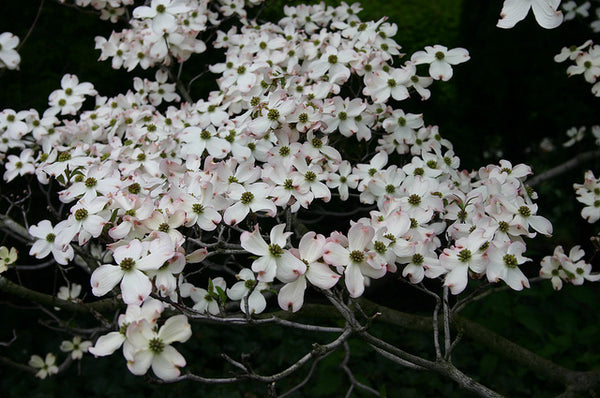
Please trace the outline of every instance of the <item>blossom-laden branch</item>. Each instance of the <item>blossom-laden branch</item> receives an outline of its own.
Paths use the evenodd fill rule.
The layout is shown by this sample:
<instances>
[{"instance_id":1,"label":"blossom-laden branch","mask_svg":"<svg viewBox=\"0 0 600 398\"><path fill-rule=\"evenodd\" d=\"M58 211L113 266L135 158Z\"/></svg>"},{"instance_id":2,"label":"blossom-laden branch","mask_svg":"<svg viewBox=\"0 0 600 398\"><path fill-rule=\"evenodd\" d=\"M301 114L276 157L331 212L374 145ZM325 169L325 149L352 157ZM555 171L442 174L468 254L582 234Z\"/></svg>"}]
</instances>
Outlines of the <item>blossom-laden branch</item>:
<instances>
[{"instance_id":1,"label":"blossom-laden branch","mask_svg":"<svg viewBox=\"0 0 600 398\"><path fill-rule=\"evenodd\" d=\"M231 7L229 1L209 2L154 0L138 7L125 0L91 3L103 19L117 20L120 15L132 15L127 29L95 40L101 57L117 69L158 68L154 80L133 78L133 90L110 98L101 96L93 85L67 73L49 97L45 112L0 110L0 157L6 182L28 175L60 187L56 226L46 219L28 227L23 206L24 228L6 216L0 216L0 227L24 243L32 244L29 254L39 259L51 255L59 265L86 262L93 295L113 297L88 304L36 292L0 276L0 291L49 307L94 315L102 321L102 311L127 308L117 318L118 329L99 337L89 352L106 357L121 347L130 372L140 376L151 370L163 382L191 379L209 384L252 380L273 384L313 362L305 381L312 375L318 360L344 346L347 352L340 366L350 379L349 396L356 387L376 396L377 391L357 381L350 368L348 339L353 335L396 364L437 372L482 397L500 396L453 366L451 352L463 335L479 342L484 335L529 368L541 369L572 391L597 385L596 373L568 371L455 315L466 301L451 311L449 297L467 291L470 278L485 277L490 284L502 281L515 291L531 286L519 266L530 260L523 256L528 238L552 233L552 224L542 216L524 184L531 168L504 160L471 173L461 171L451 143L417 114L406 113L396 106L413 95L429 100L433 81L448 81L454 74L453 67L471 59L467 49L430 45L401 64L400 46L392 39L398 27L384 20L363 22L357 16L360 5L284 7L284 17L276 23L248 23L246 7ZM170 343L185 343L192 335L190 321L216 324L245 325L275 324L311 332L339 334L330 344L316 346L290 366L273 375L260 375L242 361L225 355L221 358L236 369L236 377L206 378L179 371L187 361ZM437 300L432 318L414 317L406 328L433 331L435 361L414 355L372 334L373 322L398 320L406 315L360 299L371 281L398 272L416 287L426 278L442 284L442 295L429 293ZM225 62L210 66L219 88L206 98L195 102L180 79L184 61L206 51L208 41L225 51ZM366 205L351 212L322 212L323 219L364 213L343 232L332 231L326 236L307 229L294 214L334 200L345 201L352 197ZM525 17L530 7L543 27L554 27L563 19L551 0L529 0L518 6L507 0L499 26L510 27ZM304 301L310 286L325 294L331 305L314 319L327 315L346 324L343 328L297 322L293 316L319 308ZM15 36L1 34L0 65L16 63ZM337 151L347 138L372 149L358 158ZM31 359L41 378L55 372L54 357ZM578 278L567 275L573 283L599 279L586 267ZM265 313L268 299L276 296L281 313ZM215 31L234 15L240 18L228 32ZM86 97L93 97L96 107L85 111ZM208 281L206 289L195 285L197 279ZM263 0L248 0L244 5L259 5ZM237 278L231 287L223 276ZM404 163L391 164L397 153ZM61 319L46 311L60 327ZM223 267L215 260L228 257ZM164 101L175 104L158 108Z\"/></svg>"}]
</instances>

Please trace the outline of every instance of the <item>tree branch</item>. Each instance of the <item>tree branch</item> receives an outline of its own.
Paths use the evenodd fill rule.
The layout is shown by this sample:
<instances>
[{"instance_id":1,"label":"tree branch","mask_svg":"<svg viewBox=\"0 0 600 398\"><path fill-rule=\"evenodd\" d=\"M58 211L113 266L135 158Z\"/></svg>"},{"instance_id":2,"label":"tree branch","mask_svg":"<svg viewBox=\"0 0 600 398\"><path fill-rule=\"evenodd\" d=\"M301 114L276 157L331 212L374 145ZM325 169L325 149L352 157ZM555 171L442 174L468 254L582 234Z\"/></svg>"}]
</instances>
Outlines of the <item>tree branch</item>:
<instances>
[{"instance_id":1,"label":"tree branch","mask_svg":"<svg viewBox=\"0 0 600 398\"><path fill-rule=\"evenodd\" d=\"M126 307L124 303L116 297L105 299L90 303L67 301L60 299L54 296L36 291L15 283L4 277L0 276L0 291L23 299L32 302L45 306L56 307L69 311L79 313L104 312Z\"/></svg>"},{"instance_id":2,"label":"tree branch","mask_svg":"<svg viewBox=\"0 0 600 398\"><path fill-rule=\"evenodd\" d=\"M527 181L527 185L534 187L540 183L550 179L573 169L580 165L582 163L592 159L600 157L600 150L593 150L595 151L590 151L579 154L574 158L564 163L550 169L542 173L535 176Z\"/></svg>"}]
</instances>

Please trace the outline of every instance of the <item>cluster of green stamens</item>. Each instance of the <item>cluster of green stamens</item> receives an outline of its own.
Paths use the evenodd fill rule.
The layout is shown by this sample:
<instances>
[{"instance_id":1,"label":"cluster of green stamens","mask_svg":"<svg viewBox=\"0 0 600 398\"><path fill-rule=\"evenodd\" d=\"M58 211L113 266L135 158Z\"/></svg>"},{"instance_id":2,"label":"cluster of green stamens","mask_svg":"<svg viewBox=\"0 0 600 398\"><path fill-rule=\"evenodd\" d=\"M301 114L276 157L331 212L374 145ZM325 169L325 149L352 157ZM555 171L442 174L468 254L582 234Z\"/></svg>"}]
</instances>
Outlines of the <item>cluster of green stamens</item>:
<instances>
[{"instance_id":1,"label":"cluster of green stamens","mask_svg":"<svg viewBox=\"0 0 600 398\"><path fill-rule=\"evenodd\" d=\"M462 249L458 254L458 258L461 262L465 263L469 261L472 257L472 254L470 250L468 249Z\"/></svg>"},{"instance_id":2,"label":"cluster of green stamens","mask_svg":"<svg viewBox=\"0 0 600 398\"><path fill-rule=\"evenodd\" d=\"M81 221L87 218L88 214L88 212L86 209L82 208L76 210L74 216L77 221Z\"/></svg>"},{"instance_id":3,"label":"cluster of green stamens","mask_svg":"<svg viewBox=\"0 0 600 398\"><path fill-rule=\"evenodd\" d=\"M523 217L529 217L531 214L531 210L526 206L521 206L518 210L519 214Z\"/></svg>"},{"instance_id":4,"label":"cluster of green stamens","mask_svg":"<svg viewBox=\"0 0 600 398\"><path fill-rule=\"evenodd\" d=\"M279 257L283 254L283 250L279 245L275 244L270 244L269 247L269 253L274 257Z\"/></svg>"},{"instance_id":5,"label":"cluster of green stamens","mask_svg":"<svg viewBox=\"0 0 600 398\"><path fill-rule=\"evenodd\" d=\"M408 203L412 205L413 206L418 206L421 202L421 198L420 196L416 194L411 194L408 199Z\"/></svg>"},{"instance_id":6,"label":"cluster of green stamens","mask_svg":"<svg viewBox=\"0 0 600 398\"><path fill-rule=\"evenodd\" d=\"M424 258L421 254L417 253L413 255L412 260L411 262L416 265L422 265L423 261L424 263Z\"/></svg>"},{"instance_id":7,"label":"cluster of green stamens","mask_svg":"<svg viewBox=\"0 0 600 398\"><path fill-rule=\"evenodd\" d=\"M148 343L148 349L156 355L161 353L164 351L165 345L163 341L159 338L152 338Z\"/></svg>"},{"instance_id":8,"label":"cluster of green stamens","mask_svg":"<svg viewBox=\"0 0 600 398\"><path fill-rule=\"evenodd\" d=\"M199 203L196 203L192 205L192 209L194 213L199 215L203 213L204 211L204 207L203 205Z\"/></svg>"},{"instance_id":9,"label":"cluster of green stamens","mask_svg":"<svg viewBox=\"0 0 600 398\"><path fill-rule=\"evenodd\" d=\"M91 177L90 177L86 179L84 184L85 184L86 187L91 188L97 185L97 180L95 178Z\"/></svg>"},{"instance_id":10,"label":"cluster of green stamens","mask_svg":"<svg viewBox=\"0 0 600 398\"><path fill-rule=\"evenodd\" d=\"M308 182L313 182L315 181L317 177L315 173L311 171L307 171L305 175L305 180Z\"/></svg>"},{"instance_id":11,"label":"cluster of green stamens","mask_svg":"<svg viewBox=\"0 0 600 398\"><path fill-rule=\"evenodd\" d=\"M285 157L289 155L290 153L291 152L289 147L287 146L282 146L279 151L280 156Z\"/></svg>"},{"instance_id":12,"label":"cluster of green stamens","mask_svg":"<svg viewBox=\"0 0 600 398\"><path fill-rule=\"evenodd\" d=\"M518 264L517 260L515 256L511 254L505 254L503 258L504 264L509 268L516 268Z\"/></svg>"},{"instance_id":13,"label":"cluster of green stamens","mask_svg":"<svg viewBox=\"0 0 600 398\"><path fill-rule=\"evenodd\" d=\"M267 118L272 121L276 121L279 119L280 115L279 111L276 109L271 109L268 111Z\"/></svg>"},{"instance_id":14,"label":"cluster of green stamens","mask_svg":"<svg viewBox=\"0 0 600 398\"><path fill-rule=\"evenodd\" d=\"M159 225L158 228L159 231L167 233L169 231L170 227L168 223L163 223Z\"/></svg>"},{"instance_id":15,"label":"cluster of green stamens","mask_svg":"<svg viewBox=\"0 0 600 398\"><path fill-rule=\"evenodd\" d=\"M363 253L359 250L355 250L351 252L350 252L349 256L350 256L351 261L355 263L361 263L364 261L365 257Z\"/></svg>"},{"instance_id":16,"label":"cluster of green stamens","mask_svg":"<svg viewBox=\"0 0 600 398\"><path fill-rule=\"evenodd\" d=\"M254 198L254 195L250 192L244 192L241 196L240 200L241 200L242 203L246 205L252 202Z\"/></svg>"},{"instance_id":17,"label":"cluster of green stamens","mask_svg":"<svg viewBox=\"0 0 600 398\"><path fill-rule=\"evenodd\" d=\"M132 258L128 257L126 258L124 258L119 265L122 271L128 272L126 271L131 271L135 265L135 261Z\"/></svg>"}]
</instances>

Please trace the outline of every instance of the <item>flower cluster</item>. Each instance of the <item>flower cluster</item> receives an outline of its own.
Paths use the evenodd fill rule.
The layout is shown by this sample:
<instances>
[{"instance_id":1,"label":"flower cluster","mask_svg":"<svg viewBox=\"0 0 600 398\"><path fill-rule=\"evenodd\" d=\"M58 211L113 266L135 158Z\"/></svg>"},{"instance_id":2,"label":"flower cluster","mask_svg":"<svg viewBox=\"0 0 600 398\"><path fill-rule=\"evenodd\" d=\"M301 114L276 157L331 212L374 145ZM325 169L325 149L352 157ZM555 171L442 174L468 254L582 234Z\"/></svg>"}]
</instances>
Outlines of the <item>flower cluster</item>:
<instances>
[{"instance_id":1,"label":"flower cluster","mask_svg":"<svg viewBox=\"0 0 600 398\"><path fill-rule=\"evenodd\" d=\"M112 58L113 68L144 68L181 62L206 48L197 35L235 12L243 22L217 34L213 46L225 49L225 61L211 66L219 88L200 101L182 103L166 70L156 72L156 81L134 77L132 90L110 98L99 95L91 83L80 83L75 75L65 75L58 90L51 92L46 112L5 110L0 112L0 154L6 182L30 174L42 184L54 183L66 215L57 224L44 219L28 227L34 241L29 254L41 259L51 255L58 264L77 263L76 252L89 255L92 294L99 297L118 291L128 310L118 319L119 330L100 337L89 351L96 356L110 355L121 347L131 373L142 375L151 367L158 378L172 381L187 362L170 344L185 341L192 335L186 316L175 315L158 325L166 305L150 296L187 305L199 316L218 317L233 309L228 300L248 316L265 311L269 292L276 294L281 309L299 311L309 286L325 290L342 285L353 299L362 295L370 281L397 272L414 284L439 277L454 295L465 290L470 279L501 280L517 291L530 284L518 267L526 262L526 238L553 232L549 221L537 214L536 195L524 184L531 168L504 160L471 173L459 170L460 160L437 126L426 125L422 115L403 111L398 105L408 98L430 99L432 83L452 78L454 66L470 59L466 49L432 45L402 61L401 47L392 39L398 27L384 20L361 22L359 4L285 6L285 17L276 23L258 24L245 20L246 12L241 1L196 2L183 0L155 0L134 9L130 29L95 40L103 59ZM352 198L366 206L361 218L351 221L347 231L306 231L282 219L294 220L316 204ZM365 156L351 157L337 151L348 143L372 148ZM111 255L94 252L92 243L104 247ZM129 2L103 2L116 10ZM64 291L66 299L76 298L80 292ZM82 109L87 100L95 103L93 110ZM541 1L531 1L536 16Z\"/></svg>"},{"instance_id":2,"label":"flower cluster","mask_svg":"<svg viewBox=\"0 0 600 398\"><path fill-rule=\"evenodd\" d=\"M20 62L20 56L15 48L19 45L19 38L13 34L9 32L4 32L0 34L0 69L4 68L11 69L18 69Z\"/></svg>"},{"instance_id":3,"label":"flower cluster","mask_svg":"<svg viewBox=\"0 0 600 398\"><path fill-rule=\"evenodd\" d=\"M121 347L129 369L133 374L142 375L151 367L155 375L164 380L171 380L179 376L181 367L185 366L186 362L182 355L170 344L174 342L186 342L191 336L191 328L185 316L181 315L172 316L166 320L162 326L158 327L158 321L165 307L159 300L148 299L141 306L135 305L129 305L126 312L119 316L118 323L120 329L102 336L97 340L94 346L89 348L89 352L96 356L108 356Z\"/></svg>"},{"instance_id":4,"label":"flower cluster","mask_svg":"<svg viewBox=\"0 0 600 398\"><path fill-rule=\"evenodd\" d=\"M200 33L205 32L211 25L218 26L222 18L231 16L235 12L240 18L245 18L246 14L244 2L229 0L219 0L219 5L206 1L176 0L152 0L149 5L138 6L133 11L133 18L128 21L131 27L120 32L113 32L108 39L100 36L96 37L96 49L101 50L100 60L105 60L111 58L112 68L118 69L123 67L130 71L139 66L144 69L158 65L169 65L174 61L181 63L187 60L193 54L198 54L206 51L206 44L201 40L197 38ZM108 15L112 20L123 13L119 3L103 10L103 15ZM252 0L249 5L256 5L265 0ZM129 5L134 1L122 1L123 5Z\"/></svg>"},{"instance_id":5,"label":"flower cluster","mask_svg":"<svg viewBox=\"0 0 600 398\"><path fill-rule=\"evenodd\" d=\"M560 290L563 285L563 281L577 285L581 285L585 280L592 281L596 281L600 280L600 274L596 273L592 275L591 270L592 266L583 260L585 253L579 246L575 246L570 250L568 255L565 254L562 246L557 246L554 251L553 255L544 257L541 263L542 267L540 271L540 276L546 279L550 279L555 290Z\"/></svg>"},{"instance_id":6,"label":"flower cluster","mask_svg":"<svg viewBox=\"0 0 600 398\"><path fill-rule=\"evenodd\" d=\"M578 75L583 75L585 80L589 83L593 85L591 91L596 96L600 96L600 82L597 82L598 77L600 77L600 45L594 44L591 39L582 44L578 46L574 45L569 47L564 47L559 54L556 55L554 59L557 62L562 62L569 60L574 63L567 68L567 73L569 76Z\"/></svg>"},{"instance_id":7,"label":"flower cluster","mask_svg":"<svg viewBox=\"0 0 600 398\"><path fill-rule=\"evenodd\" d=\"M591 170L588 170L585 174L585 179L583 184L573 184L577 195L577 200L585 205L581 212L581 216L590 223L595 223L600 217L600 179L596 178Z\"/></svg>"}]
</instances>

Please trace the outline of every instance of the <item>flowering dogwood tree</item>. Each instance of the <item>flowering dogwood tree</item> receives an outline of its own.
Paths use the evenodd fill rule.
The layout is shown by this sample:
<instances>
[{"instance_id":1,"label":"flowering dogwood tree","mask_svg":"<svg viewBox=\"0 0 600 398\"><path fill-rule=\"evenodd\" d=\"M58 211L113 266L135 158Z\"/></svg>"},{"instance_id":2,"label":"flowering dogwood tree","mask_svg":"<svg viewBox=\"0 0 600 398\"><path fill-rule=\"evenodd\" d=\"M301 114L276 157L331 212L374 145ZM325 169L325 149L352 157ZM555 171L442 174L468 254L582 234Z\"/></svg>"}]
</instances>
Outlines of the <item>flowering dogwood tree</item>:
<instances>
[{"instance_id":1,"label":"flowering dogwood tree","mask_svg":"<svg viewBox=\"0 0 600 398\"><path fill-rule=\"evenodd\" d=\"M470 171L460 169L460 158L440 127L427 124L427 116L403 111L403 101L412 98L435 101L435 90L471 57L467 49L434 44L407 56L394 38L399 27L385 19L362 21L358 4L284 6L283 18L269 22L259 20L264 0L209 0L95 1L75 0L75 6L96 11L103 20L128 22L125 28L95 39L95 48L107 66L132 72L132 85L116 96L104 96L101 88L66 73L42 110L0 110L0 159L6 186L28 185L27 193L18 197L6 197L0 217L4 246L0 250L0 292L36 303L51 319L51 328L71 336L50 353L32 353L28 365L2 355L2 362L44 378L65 371L84 355L124 357L123 368L165 384L185 380L214 384L262 381L272 396L287 396L308 384L320 361L338 351L347 353L341 367L348 376L347 397L355 390L382 397L380 387L359 382L346 362L351 355L350 339L358 341L397 367L438 373L480 397L502 396L456 366L451 355L463 337L472 339L563 385L567 397L599 388L599 371L565 369L459 315L466 306L499 290L523 290L549 279L554 289L600 280L580 245L565 250L561 245L536 263L538 278L522 271L535 256L526 246L536 237L553 235L552 223L538 209L535 185L576 165L562 165L532 178L531 167L504 160ZM278 372L267 374L244 352L213 358L229 367L221 376L207 376L193 367L194 355L182 355L198 324L221 326L272 325L311 332L318 341L301 357L290 358ZM554 28L564 20L557 0L506 0L497 26L510 29L531 10L542 28ZM185 63L209 51L221 50L225 59L207 66L219 88L195 99L180 74ZM562 50L555 60L575 62L566 70L569 75L582 74L599 95L600 52L590 40L581 46ZM408 290L431 298L429 317L402 312L386 303L365 299L366 293L379 289ZM591 224L600 219L600 181L588 170L583 184L574 184L583 218ZM418 355L372 328L383 323L399 333L410 328L430 335L431 353ZM53 292L21 282L18 272L56 267L63 281ZM8 32L0 34L0 67L19 68L18 37ZM94 328L70 323L70 313L84 314L97 323ZM37 200L44 201L45 216L23 210ZM280 384L296 373L307 376L297 385ZM566 3L564 12L582 14L585 6ZM74 268L87 274L83 286L72 278ZM574 130L567 145L584 135ZM599 155L595 149L576 163ZM590 130L598 140L600 127Z\"/></svg>"}]
</instances>

